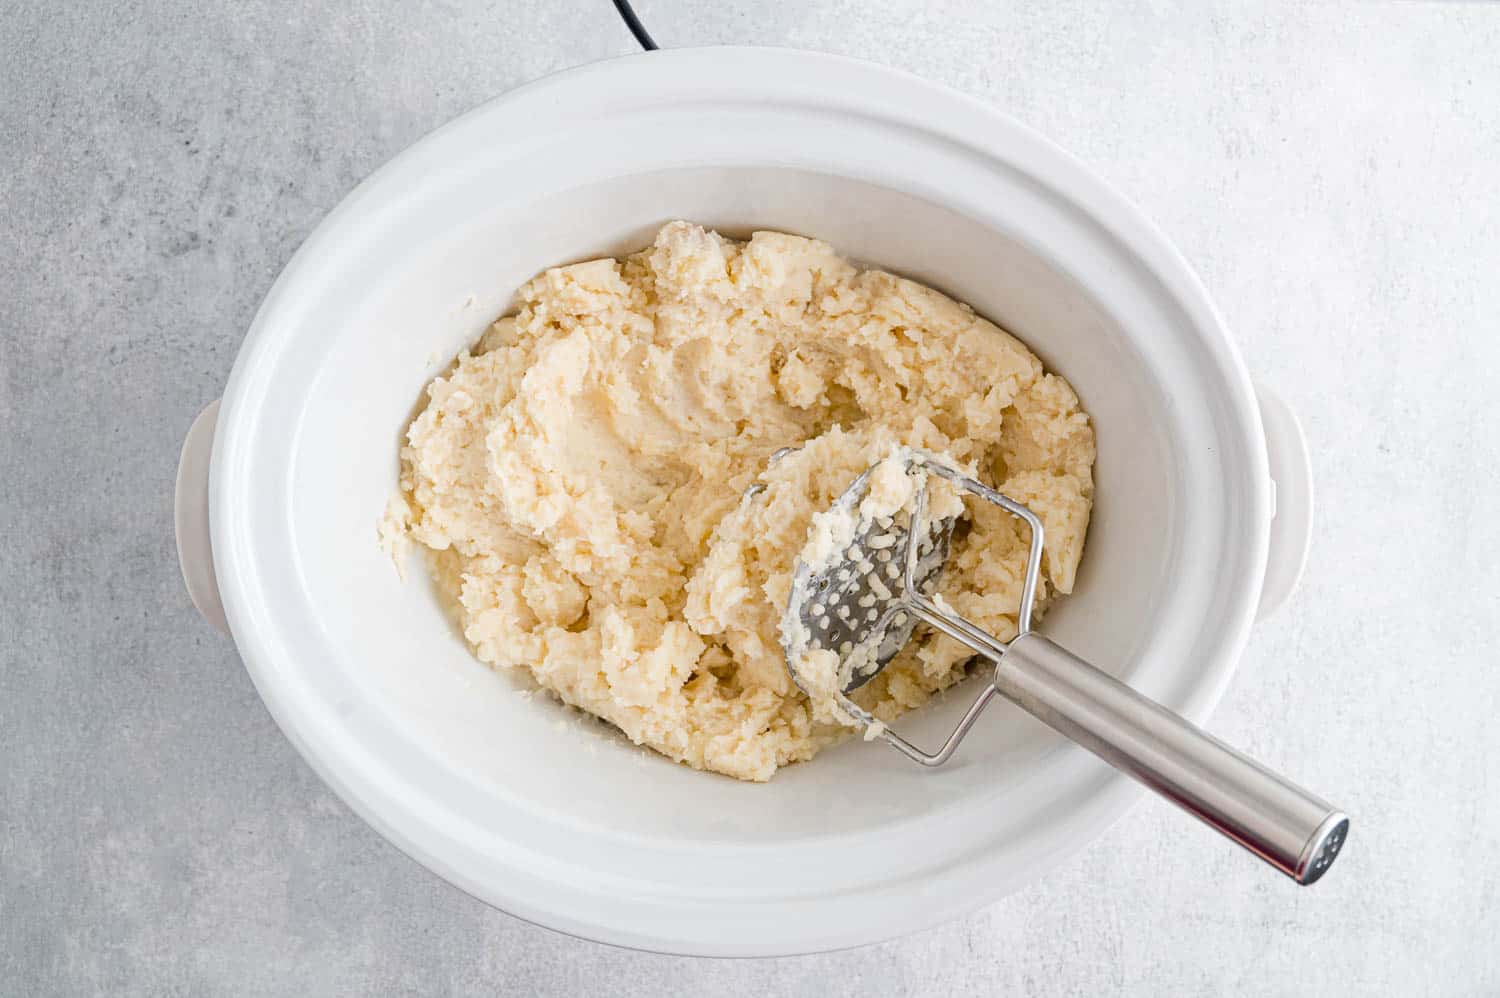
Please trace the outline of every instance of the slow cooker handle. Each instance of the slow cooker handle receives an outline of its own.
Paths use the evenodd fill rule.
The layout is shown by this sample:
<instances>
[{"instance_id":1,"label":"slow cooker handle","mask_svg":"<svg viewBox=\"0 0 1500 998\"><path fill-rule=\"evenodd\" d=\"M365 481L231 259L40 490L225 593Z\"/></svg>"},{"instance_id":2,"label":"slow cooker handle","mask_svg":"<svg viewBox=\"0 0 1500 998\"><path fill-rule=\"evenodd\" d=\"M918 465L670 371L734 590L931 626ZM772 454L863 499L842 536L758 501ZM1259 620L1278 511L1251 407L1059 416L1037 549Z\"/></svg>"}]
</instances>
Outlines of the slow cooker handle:
<instances>
[{"instance_id":1,"label":"slow cooker handle","mask_svg":"<svg viewBox=\"0 0 1500 998\"><path fill-rule=\"evenodd\" d=\"M1223 743L1176 714L1037 633L1028 631L1012 641L998 660L993 679L995 689L1045 723L1229 838L1302 885L1319 879L1331 865L1347 837L1349 819L1337 808Z\"/></svg>"},{"instance_id":2,"label":"slow cooker handle","mask_svg":"<svg viewBox=\"0 0 1500 998\"><path fill-rule=\"evenodd\" d=\"M1255 387L1266 443L1270 474L1274 487L1275 503L1266 568L1257 611L1257 621L1268 618L1285 603L1295 589L1305 567L1311 534L1313 515L1313 489L1309 452L1303 432L1294 411L1278 394L1256 382Z\"/></svg>"},{"instance_id":3,"label":"slow cooker handle","mask_svg":"<svg viewBox=\"0 0 1500 998\"><path fill-rule=\"evenodd\" d=\"M227 635L229 629L215 574L210 533L209 506L209 473L219 400L214 400L199 413L189 429L182 448L176 480L174 508L176 542L183 579L193 605L215 627Z\"/></svg>"}]
</instances>

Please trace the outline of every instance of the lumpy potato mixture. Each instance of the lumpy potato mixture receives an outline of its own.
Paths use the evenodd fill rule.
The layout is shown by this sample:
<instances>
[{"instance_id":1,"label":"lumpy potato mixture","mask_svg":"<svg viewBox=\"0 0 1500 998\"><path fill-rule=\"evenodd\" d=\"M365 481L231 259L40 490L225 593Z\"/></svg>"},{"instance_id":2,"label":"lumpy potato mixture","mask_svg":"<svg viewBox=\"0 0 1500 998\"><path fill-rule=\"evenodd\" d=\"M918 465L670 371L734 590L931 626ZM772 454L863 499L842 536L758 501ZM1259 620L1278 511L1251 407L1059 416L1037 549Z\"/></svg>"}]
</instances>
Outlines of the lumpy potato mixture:
<instances>
[{"instance_id":1,"label":"lumpy potato mixture","mask_svg":"<svg viewBox=\"0 0 1500 998\"><path fill-rule=\"evenodd\" d=\"M819 241L766 231L740 243L686 222L663 227L651 246L622 260L604 259L548 270L521 288L518 314L498 320L447 374L434 380L402 450L401 490L383 529L429 547L476 655L491 666L526 670L557 697L616 725L632 740L696 768L762 782L785 764L805 760L852 730L800 693L789 679L777 633L797 555L808 539L812 514L827 508L859 472L904 445L946 454L1035 511L1044 522L1046 544L1039 606L1072 589L1091 507L1095 436L1073 390L1012 336L936 291L878 270L860 270ZM972 503L942 581L942 594L955 609L1003 639L1013 636L1028 537L1024 525L990 504ZM887 722L963 678L969 650L922 628L896 660L852 698ZM744 502L741 494L758 478L768 488ZM788 445L800 448L767 466L771 453Z\"/></svg>"}]
</instances>

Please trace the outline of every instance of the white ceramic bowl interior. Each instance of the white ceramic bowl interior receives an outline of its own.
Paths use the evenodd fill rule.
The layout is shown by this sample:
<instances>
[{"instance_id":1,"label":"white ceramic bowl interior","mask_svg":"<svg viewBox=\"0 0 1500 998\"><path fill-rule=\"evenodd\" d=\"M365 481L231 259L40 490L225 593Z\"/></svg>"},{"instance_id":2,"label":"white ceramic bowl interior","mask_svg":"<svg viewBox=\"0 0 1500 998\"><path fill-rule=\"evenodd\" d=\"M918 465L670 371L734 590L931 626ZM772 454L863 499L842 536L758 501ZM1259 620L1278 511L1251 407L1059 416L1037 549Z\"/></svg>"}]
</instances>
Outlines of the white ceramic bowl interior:
<instances>
[{"instance_id":1,"label":"white ceramic bowl interior","mask_svg":"<svg viewBox=\"0 0 1500 998\"><path fill-rule=\"evenodd\" d=\"M824 56L768 50L694 50L622 59L553 77L475 111L417 144L356 190L311 238L277 284L247 338L219 414L209 497L217 581L237 644L271 710L310 762L368 820L413 856L469 891L520 916L591 938L673 952L769 955L873 942L947 919L1022 885L1100 831L1135 795L1123 779L1006 703L992 709L949 766L926 772L879 744L849 743L758 786L690 771L476 663L415 563L404 583L376 544L375 522L396 486L398 442L427 382L509 305L517 286L546 266L637 249L668 219L688 218L740 236L765 227L820 237L848 254L942 289L1014 332L1075 386L1098 429L1097 503L1077 592L1044 620L1047 634L1187 716L1201 720L1222 691L1252 620L1265 568L1272 498L1259 415L1244 370L1197 283L1163 239L1121 200L1055 148L989 108L892 71ZM920 743L936 744L975 692L972 682L900 726Z\"/></svg>"}]
</instances>

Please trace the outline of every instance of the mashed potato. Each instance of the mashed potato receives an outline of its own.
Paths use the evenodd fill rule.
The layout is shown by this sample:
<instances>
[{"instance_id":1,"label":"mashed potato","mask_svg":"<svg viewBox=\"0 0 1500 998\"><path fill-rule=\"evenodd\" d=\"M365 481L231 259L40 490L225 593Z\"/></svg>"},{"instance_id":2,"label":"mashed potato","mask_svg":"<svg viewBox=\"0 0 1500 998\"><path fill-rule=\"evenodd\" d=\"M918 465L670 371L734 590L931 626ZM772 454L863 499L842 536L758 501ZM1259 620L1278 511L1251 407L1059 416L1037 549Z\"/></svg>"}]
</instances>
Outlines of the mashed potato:
<instances>
[{"instance_id":1,"label":"mashed potato","mask_svg":"<svg viewBox=\"0 0 1500 998\"><path fill-rule=\"evenodd\" d=\"M693 767L763 781L783 765L809 758L851 730L812 706L789 680L777 633L794 565L813 521L858 473L902 445L946 453L1033 509L1045 522L1047 544L1039 606L1072 588L1091 508L1094 437L1074 392L1016 339L934 290L880 271L856 269L822 242L769 231L737 243L692 224L673 222L638 254L550 269L521 288L519 314L499 320L431 386L402 451L402 493L383 530L389 545L411 539L431 549L476 656L495 667L524 669L555 695L618 726L629 738ZM1004 640L1013 635L1027 543L1025 526L988 504L970 504L970 528L957 537L942 586L948 603ZM853 699L886 722L963 678L968 650L921 629L906 649ZM759 479L767 488L743 502L744 489ZM802 446L768 466L774 450Z\"/></svg>"}]
</instances>

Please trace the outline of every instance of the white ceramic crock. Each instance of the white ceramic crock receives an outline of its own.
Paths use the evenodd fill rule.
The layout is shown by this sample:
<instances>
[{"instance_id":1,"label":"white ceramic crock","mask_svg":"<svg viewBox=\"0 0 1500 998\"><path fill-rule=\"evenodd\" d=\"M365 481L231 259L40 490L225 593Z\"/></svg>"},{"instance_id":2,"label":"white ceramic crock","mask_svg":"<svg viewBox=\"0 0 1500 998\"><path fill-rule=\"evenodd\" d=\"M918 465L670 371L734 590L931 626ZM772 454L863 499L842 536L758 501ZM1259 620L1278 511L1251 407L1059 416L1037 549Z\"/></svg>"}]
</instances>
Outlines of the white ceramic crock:
<instances>
[{"instance_id":1,"label":"white ceramic crock","mask_svg":"<svg viewBox=\"0 0 1500 998\"><path fill-rule=\"evenodd\" d=\"M1124 200L1059 149L986 105L895 71L824 55L764 49L702 49L639 55L561 73L476 109L413 146L356 189L313 234L275 284L246 338L224 395L190 430L178 483L178 543L194 604L230 631L268 708L311 765L379 832L450 882L513 914L579 936L647 949L691 954L772 955L845 947L903 934L969 912L1035 878L1100 832L1139 794L1131 783L1007 704L992 709L951 765L926 772L880 744L848 743L757 786L675 766L476 663L417 570L403 583L376 544L376 521L396 485L398 439L427 382L508 305L516 286L545 266L638 248L668 219L689 218L740 235L764 227L820 236L845 253L939 287L1018 334L1075 386L1098 427L1097 503L1078 591L1044 620L1046 633L1200 723L1223 691L1253 620L1286 597L1300 572L1311 516L1305 447L1289 410L1256 391L1202 287L1168 242ZM902 730L931 745L955 721L972 689L909 717Z\"/></svg>"}]
</instances>

